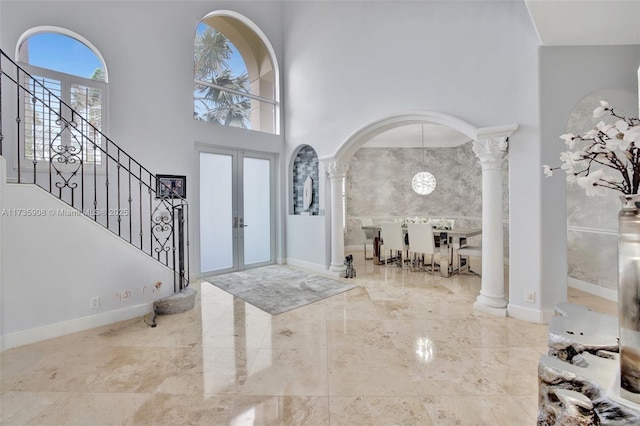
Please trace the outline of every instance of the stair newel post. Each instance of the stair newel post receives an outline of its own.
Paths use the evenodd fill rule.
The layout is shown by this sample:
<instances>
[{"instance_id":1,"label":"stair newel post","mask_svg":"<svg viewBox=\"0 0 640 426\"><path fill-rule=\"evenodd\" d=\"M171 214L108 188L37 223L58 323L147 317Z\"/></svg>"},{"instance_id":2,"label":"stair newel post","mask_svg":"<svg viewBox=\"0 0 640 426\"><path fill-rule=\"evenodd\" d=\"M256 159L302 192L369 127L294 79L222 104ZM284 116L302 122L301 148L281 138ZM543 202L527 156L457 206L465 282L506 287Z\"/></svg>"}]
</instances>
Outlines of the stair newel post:
<instances>
[{"instance_id":1,"label":"stair newel post","mask_svg":"<svg viewBox=\"0 0 640 426\"><path fill-rule=\"evenodd\" d=\"M183 285L185 272L184 261L185 261L184 244L184 217L183 206L176 206L177 216L178 244L178 265L179 279L178 288L174 291L181 291L184 287ZM174 259L174 272L175 270L175 257ZM174 243L174 253L175 251L175 241Z\"/></svg>"},{"instance_id":2,"label":"stair newel post","mask_svg":"<svg viewBox=\"0 0 640 426\"><path fill-rule=\"evenodd\" d=\"M186 242L184 246L185 264L185 273L183 277L182 286L184 288L188 286L190 269L189 268L189 250L190 246L189 233L189 206L185 200L184 209L184 213L185 228L186 228L184 237L186 237Z\"/></svg>"}]
</instances>

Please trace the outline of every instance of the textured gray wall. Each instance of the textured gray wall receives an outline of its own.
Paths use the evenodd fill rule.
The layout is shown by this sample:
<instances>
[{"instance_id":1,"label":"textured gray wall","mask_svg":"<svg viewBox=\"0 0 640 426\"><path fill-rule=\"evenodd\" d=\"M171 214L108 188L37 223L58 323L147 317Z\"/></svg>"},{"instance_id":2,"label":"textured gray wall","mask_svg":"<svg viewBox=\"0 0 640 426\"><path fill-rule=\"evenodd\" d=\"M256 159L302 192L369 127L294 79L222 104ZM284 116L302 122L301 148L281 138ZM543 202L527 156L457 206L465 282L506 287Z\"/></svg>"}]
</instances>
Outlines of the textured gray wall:
<instances>
[{"instance_id":1,"label":"textured gray wall","mask_svg":"<svg viewBox=\"0 0 640 426\"><path fill-rule=\"evenodd\" d=\"M472 149L472 142L453 148L424 148L424 161L421 148L361 148L351 159L347 176L346 196L347 216L345 235L345 246L362 244L364 236L360 226L359 218L371 218L377 222L390 219L418 216L423 217L443 217L455 219L455 227L481 227L482 205L482 171L477 158ZM411 189L411 179L418 171L428 171L434 175L437 182L436 189L430 195L420 195ZM506 164L503 179L503 220L508 220L508 186ZM505 250L508 246L508 227L505 223Z\"/></svg>"}]
</instances>

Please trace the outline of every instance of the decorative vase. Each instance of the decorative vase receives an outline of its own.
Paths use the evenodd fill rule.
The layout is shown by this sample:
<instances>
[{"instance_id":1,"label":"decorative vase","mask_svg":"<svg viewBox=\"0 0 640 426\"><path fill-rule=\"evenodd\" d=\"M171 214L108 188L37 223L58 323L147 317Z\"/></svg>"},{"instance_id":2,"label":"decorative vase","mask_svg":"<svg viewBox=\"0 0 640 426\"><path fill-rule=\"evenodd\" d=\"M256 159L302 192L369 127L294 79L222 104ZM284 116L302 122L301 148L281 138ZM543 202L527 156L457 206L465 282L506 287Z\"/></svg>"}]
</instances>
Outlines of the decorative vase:
<instances>
[{"instance_id":1,"label":"decorative vase","mask_svg":"<svg viewBox=\"0 0 640 426\"><path fill-rule=\"evenodd\" d=\"M618 297L619 331L620 371L621 397L640 404L640 195L625 195L620 198L623 204L618 216Z\"/></svg>"}]
</instances>

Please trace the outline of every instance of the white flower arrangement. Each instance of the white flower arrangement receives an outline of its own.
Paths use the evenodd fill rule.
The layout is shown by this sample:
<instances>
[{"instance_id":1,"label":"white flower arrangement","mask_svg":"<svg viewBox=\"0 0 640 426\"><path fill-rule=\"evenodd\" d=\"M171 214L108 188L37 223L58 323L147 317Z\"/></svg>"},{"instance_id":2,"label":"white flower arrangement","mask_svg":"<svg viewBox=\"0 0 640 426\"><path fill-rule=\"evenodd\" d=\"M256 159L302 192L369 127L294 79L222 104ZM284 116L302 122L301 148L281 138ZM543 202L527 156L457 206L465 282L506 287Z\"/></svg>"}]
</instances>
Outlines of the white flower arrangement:
<instances>
[{"instance_id":1,"label":"white flower arrangement","mask_svg":"<svg viewBox=\"0 0 640 426\"><path fill-rule=\"evenodd\" d=\"M560 158L563 164L559 167L542 166L546 177L552 176L554 170L561 169L565 171L568 183L576 183L585 189L588 196L604 195L607 189L617 190L626 195L637 194L640 183L640 118L626 117L616 114L606 101L600 101L600 106L593 111L593 118L599 118L607 113L618 120L612 123L599 122L596 127L582 135L575 135L571 133L564 134L559 137L564 140L568 150L561 153Z\"/></svg>"}]
</instances>

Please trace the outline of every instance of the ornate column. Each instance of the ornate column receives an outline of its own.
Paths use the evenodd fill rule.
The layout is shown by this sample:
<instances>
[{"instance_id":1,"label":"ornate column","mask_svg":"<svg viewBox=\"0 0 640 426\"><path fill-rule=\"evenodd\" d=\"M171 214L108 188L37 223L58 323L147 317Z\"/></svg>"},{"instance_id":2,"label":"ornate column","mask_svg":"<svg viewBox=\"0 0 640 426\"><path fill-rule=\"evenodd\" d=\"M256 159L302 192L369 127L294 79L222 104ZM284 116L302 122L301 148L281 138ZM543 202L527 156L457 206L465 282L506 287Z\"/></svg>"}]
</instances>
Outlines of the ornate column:
<instances>
[{"instance_id":1,"label":"ornate column","mask_svg":"<svg viewBox=\"0 0 640 426\"><path fill-rule=\"evenodd\" d=\"M342 275L346 270L344 263L344 237L342 221L343 208L342 186L349 166L335 161L326 163L326 170L330 180L331 212L331 264L329 269Z\"/></svg>"},{"instance_id":2,"label":"ornate column","mask_svg":"<svg viewBox=\"0 0 640 426\"><path fill-rule=\"evenodd\" d=\"M481 290L480 294L474 304L474 308L486 313L501 316L507 316L507 301L504 291L504 260L502 198L502 174L508 148L508 137L481 139L473 142L473 151L479 159L482 170L482 264Z\"/></svg>"}]
</instances>

